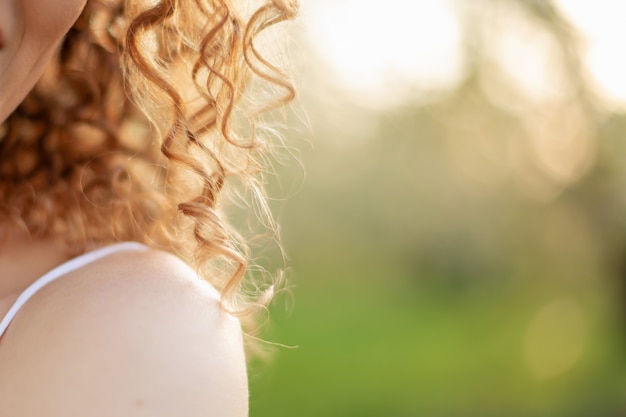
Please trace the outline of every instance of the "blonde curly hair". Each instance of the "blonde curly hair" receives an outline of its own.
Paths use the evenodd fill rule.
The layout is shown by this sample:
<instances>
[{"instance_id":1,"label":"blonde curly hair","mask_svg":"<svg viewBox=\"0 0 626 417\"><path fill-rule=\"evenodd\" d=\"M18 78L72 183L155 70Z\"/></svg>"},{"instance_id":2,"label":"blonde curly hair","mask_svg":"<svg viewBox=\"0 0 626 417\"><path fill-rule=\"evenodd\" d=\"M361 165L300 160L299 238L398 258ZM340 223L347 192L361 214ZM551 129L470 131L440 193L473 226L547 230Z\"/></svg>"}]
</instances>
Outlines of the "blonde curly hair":
<instances>
[{"instance_id":1,"label":"blonde curly hair","mask_svg":"<svg viewBox=\"0 0 626 417\"><path fill-rule=\"evenodd\" d=\"M269 27L296 16L298 4L294 1L266 1L250 11L241 9L236 0L89 0L82 14L65 38L41 80L0 128L0 220L19 224L35 236L61 239L73 254L84 252L89 245L131 240L174 252L194 266L221 291L224 305L234 311L241 308L241 284L247 268L246 245L228 225L222 214L223 188L228 177L237 178L262 195L258 175L264 170L259 161L267 147L263 135L256 133L258 115L293 100L295 90L284 73L260 54L254 39ZM262 103L250 101L247 94L252 81L257 80L271 93Z\"/></svg>"}]
</instances>

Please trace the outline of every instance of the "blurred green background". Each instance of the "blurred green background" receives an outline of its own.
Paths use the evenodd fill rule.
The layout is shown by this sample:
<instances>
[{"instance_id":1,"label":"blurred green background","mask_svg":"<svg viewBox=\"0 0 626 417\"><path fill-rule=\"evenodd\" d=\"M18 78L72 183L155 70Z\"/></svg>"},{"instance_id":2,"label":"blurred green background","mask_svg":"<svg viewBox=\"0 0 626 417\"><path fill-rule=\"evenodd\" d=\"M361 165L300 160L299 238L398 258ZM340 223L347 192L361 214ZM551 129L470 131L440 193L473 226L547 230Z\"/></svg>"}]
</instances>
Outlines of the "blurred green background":
<instances>
[{"instance_id":1,"label":"blurred green background","mask_svg":"<svg viewBox=\"0 0 626 417\"><path fill-rule=\"evenodd\" d=\"M626 416L626 105L626 66L619 47L626 38L622 24L626 9L616 1L468 0L393 1L303 0L301 18L291 35L294 70L300 91L286 140L296 155L277 164L278 182L269 185L288 258L289 290L277 296L263 338L295 348L276 348L272 359L255 363L251 369L251 416L399 417L420 416Z\"/></svg>"}]
</instances>

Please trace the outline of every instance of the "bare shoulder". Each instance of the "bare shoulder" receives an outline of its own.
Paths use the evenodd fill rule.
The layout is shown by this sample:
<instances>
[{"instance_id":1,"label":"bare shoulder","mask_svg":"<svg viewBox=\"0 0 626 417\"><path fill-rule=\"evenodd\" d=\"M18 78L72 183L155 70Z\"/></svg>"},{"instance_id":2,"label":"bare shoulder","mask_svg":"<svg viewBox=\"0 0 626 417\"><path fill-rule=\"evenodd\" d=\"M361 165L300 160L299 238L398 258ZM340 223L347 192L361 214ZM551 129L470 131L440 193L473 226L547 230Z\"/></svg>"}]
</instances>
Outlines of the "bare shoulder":
<instances>
[{"instance_id":1,"label":"bare shoulder","mask_svg":"<svg viewBox=\"0 0 626 417\"><path fill-rule=\"evenodd\" d=\"M238 320L220 308L217 291L197 277L191 268L174 256L158 251L142 252L128 252L112 255L51 283L39 292L24 306L0 344L0 367L17 377L6 384L0 377L0 404L14 416L38 415L57 416L87 415L92 416L243 416L247 415L247 381L242 339Z\"/></svg>"}]
</instances>

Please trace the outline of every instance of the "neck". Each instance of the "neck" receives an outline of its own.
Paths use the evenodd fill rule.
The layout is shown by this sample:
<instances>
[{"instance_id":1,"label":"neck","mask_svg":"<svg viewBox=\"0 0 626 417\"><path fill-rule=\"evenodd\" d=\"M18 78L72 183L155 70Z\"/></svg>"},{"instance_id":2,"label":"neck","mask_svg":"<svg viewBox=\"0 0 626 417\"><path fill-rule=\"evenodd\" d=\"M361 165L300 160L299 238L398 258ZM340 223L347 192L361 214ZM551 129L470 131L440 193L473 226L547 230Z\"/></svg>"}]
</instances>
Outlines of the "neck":
<instances>
[{"instance_id":1,"label":"neck","mask_svg":"<svg viewBox=\"0 0 626 417\"><path fill-rule=\"evenodd\" d=\"M14 228L0 228L0 297L5 297L24 290L30 284L51 269L67 260L68 256L61 243L50 239L31 237L28 233Z\"/></svg>"}]
</instances>

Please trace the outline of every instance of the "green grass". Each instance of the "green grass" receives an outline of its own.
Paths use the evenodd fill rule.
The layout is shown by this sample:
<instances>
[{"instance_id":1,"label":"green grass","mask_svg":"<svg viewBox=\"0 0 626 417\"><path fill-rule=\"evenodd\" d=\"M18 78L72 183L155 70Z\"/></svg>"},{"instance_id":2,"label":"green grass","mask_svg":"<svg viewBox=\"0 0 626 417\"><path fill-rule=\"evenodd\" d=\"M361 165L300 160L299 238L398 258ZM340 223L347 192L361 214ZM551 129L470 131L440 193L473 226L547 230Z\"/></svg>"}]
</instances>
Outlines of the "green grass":
<instances>
[{"instance_id":1,"label":"green grass","mask_svg":"<svg viewBox=\"0 0 626 417\"><path fill-rule=\"evenodd\" d=\"M294 349L278 349L273 363L251 369L251 417L273 416L366 416L531 416L614 415L626 405L626 370L610 326L603 328L604 312L598 306L585 310L589 330L583 355L573 368L549 380L536 380L527 368L524 353L524 335L534 312L544 302L545 295L494 290L462 295L450 295L431 289L392 288L378 277L360 273L361 285L355 286L351 277L329 276L319 269L296 273L295 306L289 315L277 309L273 314L272 341L299 346ZM593 297L589 294L579 294L582 302Z\"/></svg>"}]
</instances>

